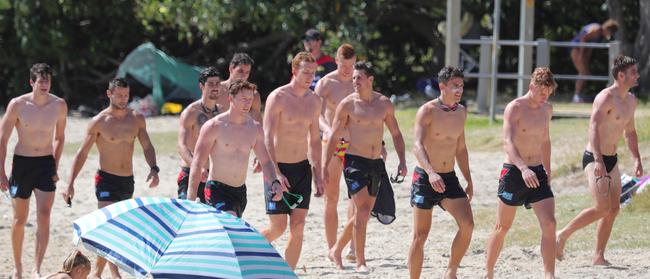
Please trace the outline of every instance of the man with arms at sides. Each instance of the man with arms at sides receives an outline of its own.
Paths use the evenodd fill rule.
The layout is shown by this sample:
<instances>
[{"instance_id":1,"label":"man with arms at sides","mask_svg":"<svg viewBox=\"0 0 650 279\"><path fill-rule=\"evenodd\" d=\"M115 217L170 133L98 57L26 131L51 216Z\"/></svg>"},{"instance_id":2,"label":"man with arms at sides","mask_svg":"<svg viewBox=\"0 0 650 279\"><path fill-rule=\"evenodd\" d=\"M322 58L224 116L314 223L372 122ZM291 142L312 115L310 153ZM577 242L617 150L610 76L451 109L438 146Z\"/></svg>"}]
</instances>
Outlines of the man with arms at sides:
<instances>
[{"instance_id":1,"label":"man with arms at sides","mask_svg":"<svg viewBox=\"0 0 650 279\"><path fill-rule=\"evenodd\" d=\"M40 277L41 265L48 245L49 235L50 216L55 194L56 182L59 178L57 173L65 138L64 130L66 124L67 106L64 100L50 93L51 83L53 74L49 65L43 63L33 64L30 70L30 84L32 92L22 95L11 100L3 117L0 132L0 190L5 191L9 189L11 196L14 216L12 224L11 235L14 263L12 278L22 278L22 249L24 237L24 230L29 213L30 198L33 191L36 199L37 220L33 278ZM14 128L18 134L18 140L15 146L10 179L6 177L5 164L8 141Z\"/></svg>"},{"instance_id":2,"label":"man with arms at sides","mask_svg":"<svg viewBox=\"0 0 650 279\"><path fill-rule=\"evenodd\" d=\"M341 257L343 247L353 236L355 241L356 267L357 272L369 272L365 259L365 245L367 224L378 193L381 187L387 187L391 185L383 185L388 179L381 153L384 124L388 127L400 161L397 172L402 176L406 175L405 150L405 144L396 119L394 115L394 108L388 98L373 90L374 72L369 63L363 62L357 62L354 66L353 77L354 93L344 98L337 107L325 154L334 154L337 143L336 139L340 138L343 131L348 131L351 144L345 155L344 164L344 175L350 196L354 205L354 217L348 221L341 235L334 246L330 250L329 257L339 268L343 269ZM323 166L323 177L328 182L329 176L327 167L333 156L325 156L326 160Z\"/></svg>"},{"instance_id":3,"label":"man with arms at sides","mask_svg":"<svg viewBox=\"0 0 650 279\"><path fill-rule=\"evenodd\" d=\"M583 156L583 165L595 206L583 210L561 230L557 234L557 259L562 260L565 243L574 232L594 222L598 221L595 253L592 260L593 265L610 265L604 256L606 246L609 239L614 222L620 208L619 201L621 190L620 172L617 162L617 144L623 134L634 160L635 176L640 177L644 174L638 147L638 142L634 117L637 101L635 97L629 90L638 84L639 76L636 59L621 55L615 59L612 68L612 73L615 78L614 84L600 92L596 97L593 106L589 129L589 141Z\"/></svg>"},{"instance_id":4,"label":"man with arms at sides","mask_svg":"<svg viewBox=\"0 0 650 279\"><path fill-rule=\"evenodd\" d=\"M323 150L326 150L327 140L331 127L337 105L346 97L354 92L352 77L353 67L356 60L356 56L354 48L348 44L343 44L337 49L336 59L337 69L319 80L316 86L315 92L321 99L322 104L321 113L319 120L320 129L322 132L322 137ZM337 159L331 160L331 163L327 166L330 176L328 183L325 187L324 203L325 210L324 214L325 234L328 246L328 250L332 248L336 242L338 223L338 216L337 207L339 199L339 185L343 167L343 158L342 153ZM348 219L353 217L351 200L348 205ZM349 141L349 136L347 131L342 131L341 138ZM321 161L325 161L327 156L333 156L332 154L323 152ZM334 139L338 142L337 148L343 148L339 139Z\"/></svg>"},{"instance_id":5,"label":"man with arms at sides","mask_svg":"<svg viewBox=\"0 0 650 279\"><path fill-rule=\"evenodd\" d=\"M191 104L181 113L180 120L180 125L177 148L182 161L181 170L177 178L178 188L178 198L183 199L187 198L189 176L190 172L190 168L196 143L202 125L217 115L220 111L224 111L224 107L217 104L217 100L220 95L221 91L227 90L221 84L219 71L214 67L208 67L200 73L198 82L202 93L201 99L196 101ZM197 194L201 202L205 203L204 188L208 173L208 164L201 167L202 178L198 188Z\"/></svg>"},{"instance_id":6,"label":"man with arms at sides","mask_svg":"<svg viewBox=\"0 0 650 279\"><path fill-rule=\"evenodd\" d=\"M555 233L556 222L554 212L554 196L550 187L551 175L551 148L549 132L550 120L552 116L552 105L546 101L554 91L557 85L550 70L544 67L538 67L532 74L527 94L512 101L507 105L504 114L503 132L506 155L505 162L500 174L498 193L499 199L498 203L496 224L487 244L486 278L494 278L494 268L503 245L504 239L514 220L517 207L523 205L528 209L532 207L538 219L541 229L541 252L544 268L545 278L554 278L555 266Z\"/></svg>"},{"instance_id":7,"label":"man with arms at sides","mask_svg":"<svg viewBox=\"0 0 650 279\"><path fill-rule=\"evenodd\" d=\"M98 202L98 208L103 208L113 203L132 198L134 190L133 163L133 156L135 139L137 138L142 147L145 158L150 170L146 180L151 188L156 187L159 183L158 173L159 169L156 163L155 151L148 135L144 116L128 108L129 92L129 86L126 80L122 78L116 78L110 81L106 93L110 102L108 107L92 118L87 129L87 134L73 161L73 166L68 185L62 194L64 200L70 202L74 197L74 183L86 160L93 145L96 144L99 155L100 168L95 175L95 192ZM106 263L104 258L98 256L95 270L91 277L100 278ZM117 266L109 262L110 271L112 278L121 278Z\"/></svg>"},{"instance_id":8,"label":"man with arms at sides","mask_svg":"<svg viewBox=\"0 0 650 279\"><path fill-rule=\"evenodd\" d=\"M229 64L229 78L221 83L224 88L223 93L219 94L218 104L221 105L223 111L228 110L229 104L228 85L237 80L241 80L248 81L254 61L247 53L235 53ZM249 113L254 120L262 124L261 106L262 106L260 93L255 90L254 99Z\"/></svg>"},{"instance_id":9,"label":"man with arms at sides","mask_svg":"<svg viewBox=\"0 0 650 279\"><path fill-rule=\"evenodd\" d=\"M188 198L195 201L202 174L201 168L207 164L209 158L212 163L209 171L210 177L205 186L205 198L207 203L216 208L241 218L247 204L246 187L245 183L250 150L254 151L263 168L265 190L272 186L271 192L275 193L273 200L280 200L282 196L282 187L276 177L276 172L279 173L270 159L264 143L264 136L262 125L249 116L249 112L254 99L256 86L244 80L236 80L229 84L228 92L230 101L229 110L210 120L201 129L196 146L189 179L189 191Z\"/></svg>"},{"instance_id":10,"label":"man with arms at sides","mask_svg":"<svg viewBox=\"0 0 650 279\"><path fill-rule=\"evenodd\" d=\"M279 180L289 187L288 192L300 195L304 198L293 210L284 201L273 201L266 197L266 211L270 219L270 225L260 232L271 242L281 236L289 223L290 234L284 257L288 264L295 270L301 252L304 227L310 201L312 178L313 174L316 187L315 197L320 197L323 193L323 183L321 179L321 147L319 135L319 120L321 105L320 99L308 88L316 70L315 58L307 52L300 52L292 59L292 73L293 77L289 84L284 85L274 90L268 97L264 117L265 143L271 158L281 173Z\"/></svg>"},{"instance_id":11,"label":"man with arms at sides","mask_svg":"<svg viewBox=\"0 0 650 279\"><path fill-rule=\"evenodd\" d=\"M419 109L416 118L414 132L415 137L414 152L418 162L413 174L411 196L411 204L413 209L414 232L409 255L408 264L411 278L420 278L424 254L423 249L431 227L432 209L436 205L450 213L455 220L459 227L452 244L448 266L444 278L456 278L457 270L464 255L470 243L473 229L473 217L470 203L473 193L473 185L469 167L468 153L465 142L464 126L467 115L467 110L459 102L463 93L464 81L464 75L460 69L453 67L445 67L439 72L438 78L441 94L439 98L428 102ZM468 184L465 190L462 189L454 170L455 160Z\"/></svg>"}]
</instances>

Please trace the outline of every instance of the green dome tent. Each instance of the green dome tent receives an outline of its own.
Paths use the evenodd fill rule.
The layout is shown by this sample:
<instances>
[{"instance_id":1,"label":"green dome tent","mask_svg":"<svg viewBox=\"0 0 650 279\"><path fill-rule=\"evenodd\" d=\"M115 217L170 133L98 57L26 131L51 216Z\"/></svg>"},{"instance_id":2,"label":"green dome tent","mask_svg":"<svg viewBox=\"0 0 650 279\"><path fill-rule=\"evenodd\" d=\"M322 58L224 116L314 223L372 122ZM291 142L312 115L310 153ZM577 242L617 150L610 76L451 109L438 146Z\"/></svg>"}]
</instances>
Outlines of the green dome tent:
<instances>
[{"instance_id":1,"label":"green dome tent","mask_svg":"<svg viewBox=\"0 0 650 279\"><path fill-rule=\"evenodd\" d=\"M161 106L166 102L173 100L178 102L182 100L186 103L201 98L201 93L197 83L201 68L183 63L158 49L151 43L144 43L131 52L121 64L118 70L117 77L123 77L130 76L145 86L151 88L153 97L157 110L160 111Z\"/></svg>"}]
</instances>

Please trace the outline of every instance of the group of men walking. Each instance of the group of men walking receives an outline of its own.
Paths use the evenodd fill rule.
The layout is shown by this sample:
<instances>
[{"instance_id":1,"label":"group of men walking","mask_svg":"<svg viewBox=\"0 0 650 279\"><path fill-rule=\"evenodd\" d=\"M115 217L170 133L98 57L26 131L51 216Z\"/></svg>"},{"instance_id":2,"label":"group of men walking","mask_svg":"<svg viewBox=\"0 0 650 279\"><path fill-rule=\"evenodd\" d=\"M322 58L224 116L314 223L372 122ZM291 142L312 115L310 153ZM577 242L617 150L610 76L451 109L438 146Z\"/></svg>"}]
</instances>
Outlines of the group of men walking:
<instances>
[{"instance_id":1,"label":"group of men walking","mask_svg":"<svg viewBox=\"0 0 650 279\"><path fill-rule=\"evenodd\" d=\"M178 180L178 197L203 202L239 217L245 212L247 205L246 175L251 151L255 154L254 171L263 173L265 204L270 224L260 231L271 243L289 229L289 239L284 252L285 259L293 269L297 266L302 248L304 227L312 196L325 198L324 226L329 258L339 268L343 268L342 250L349 242L352 252L345 258L355 262L357 272L368 272L365 255L367 223L379 192L389 186L385 164L384 125L388 128L399 162L396 172L403 177L407 174L404 140L395 117L395 110L388 98L373 89L375 70L369 62L357 62L354 48L346 43L338 48L334 61L338 68L318 80L313 92L310 87L318 69L317 58L308 52L299 52L291 62L291 81L269 93L262 117L260 95L255 85L247 81L254 62L247 54L235 54L229 66L229 78L223 81L217 68L209 67L200 72L198 84L203 96L181 112L177 147L182 162ZM635 162L635 174L641 176L642 170L634 125L635 97L628 92L638 80L636 61L622 55L613 62L615 83L597 95L591 118L588 143L583 161L595 205L581 213L556 235L553 193L551 189L551 148L549 132L552 107L547 101L557 86L549 68L537 68L532 74L528 92L507 105L504 116L504 145L506 156L499 180L497 221L487 245L486 277L491 278L505 236L513 221L517 207L523 205L534 210L542 230L542 255L546 278L554 277L555 259L562 259L564 245L573 232L600 219L594 264L605 264L604 251L618 208L618 195L621 191L615 146L624 133ZM467 109L458 103L463 95L463 71L453 67L445 67L438 74L441 96L421 106L416 115L414 133L414 151L417 162L413 175L410 202L413 208L413 238L409 252L408 266L411 278L419 278L423 262L423 249L431 227L432 210L436 205L451 214L458 224L445 277L454 278L471 240L474 223L470 202L474 192L464 131ZM12 278L21 278L23 269L21 259L23 236L32 191L37 199L37 239L34 274L38 276L49 237L49 219L63 144L67 110L65 101L49 93L53 71L45 64L36 64L31 68L30 83L34 90L11 101L3 118L0 133L0 188L9 190L13 198L14 216L12 239L15 268ZM147 177L150 188L159 184L155 151L147 133L144 116L128 108L129 86L125 79L117 78L110 82L106 94L111 104L90 121L85 138L74 159L68 184L61 194L69 205L74 199L74 183L93 145L98 147L100 168L95 177L95 191L99 208L133 197L134 185L132 161L135 139L139 141L151 170ZM347 222L337 238L340 175L344 175L350 201ZM8 139L15 126L18 134L10 180L6 176L4 166ZM93 276L100 278L106 261L99 257ZM463 189L454 171L456 164L468 184ZM111 276L120 277L116 267L110 263Z\"/></svg>"}]
</instances>

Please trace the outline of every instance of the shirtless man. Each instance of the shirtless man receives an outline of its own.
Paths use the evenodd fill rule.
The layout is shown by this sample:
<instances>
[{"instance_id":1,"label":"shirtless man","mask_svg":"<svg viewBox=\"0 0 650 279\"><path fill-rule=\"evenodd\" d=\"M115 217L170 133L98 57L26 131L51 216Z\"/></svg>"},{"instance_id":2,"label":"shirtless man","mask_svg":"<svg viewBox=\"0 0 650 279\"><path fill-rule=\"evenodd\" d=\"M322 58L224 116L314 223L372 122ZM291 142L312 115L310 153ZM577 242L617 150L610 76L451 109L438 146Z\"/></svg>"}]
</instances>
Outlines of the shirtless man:
<instances>
[{"instance_id":1,"label":"shirtless man","mask_svg":"<svg viewBox=\"0 0 650 279\"><path fill-rule=\"evenodd\" d=\"M202 174L201 168L208 162L208 157L212 163L209 171L210 177L206 184L205 198L207 203L216 208L241 218L247 204L246 187L245 183L250 152L254 151L262 166L264 177L265 192L269 190L275 194L272 200L279 201L282 196L282 187L276 177L279 171L270 160L264 142L263 126L248 115L254 99L256 86L244 80L236 80L229 84L228 92L230 101L229 110L206 122L199 135L191 166L188 199L195 200L197 196L197 191Z\"/></svg>"},{"instance_id":2,"label":"shirtless man","mask_svg":"<svg viewBox=\"0 0 650 279\"><path fill-rule=\"evenodd\" d=\"M319 119L320 130L322 131L322 138L323 150L326 150L327 140L331 127L337 105L346 97L354 92L352 77L353 67L356 60L356 56L354 48L348 44L343 44L338 49L336 55L337 70L331 72L317 82L315 93L320 97L322 102L321 115ZM324 216L325 234L329 250L332 248L336 242L338 223L338 215L337 208L339 197L339 185L343 167L343 156L341 151L341 156L331 161L327 167L331 176L328 183L325 187L324 203L325 207ZM352 218L352 204L350 201L348 209L348 219ZM349 140L349 136L346 130L341 133L341 138ZM322 160L325 161L327 156L332 156L332 153L322 153ZM340 139L335 139L338 143ZM336 146L340 149L341 145Z\"/></svg>"},{"instance_id":3,"label":"shirtless man","mask_svg":"<svg viewBox=\"0 0 650 279\"><path fill-rule=\"evenodd\" d=\"M617 144L623 134L634 160L635 176L640 177L644 174L638 147L638 143L634 117L637 101L629 89L637 85L639 76L636 59L625 56L619 56L613 61L612 73L615 78L614 84L600 92L595 99L589 127L589 141L583 156L583 165L592 197L594 201L594 206L583 210L561 230L557 234L557 244L556 251L558 260L562 260L565 243L574 232L594 222L598 221L595 253L592 260L593 265L607 265L611 264L604 257L605 250L616 217L619 211L619 199L621 192L620 172L617 162Z\"/></svg>"},{"instance_id":4,"label":"shirtless man","mask_svg":"<svg viewBox=\"0 0 650 279\"><path fill-rule=\"evenodd\" d=\"M554 212L554 196L550 187L551 175L551 149L549 131L549 126L552 115L552 106L547 101L557 86L550 70L544 67L535 69L531 76L531 80L527 94L514 100L507 105L504 114L504 122L503 127L506 158L500 176L498 194L499 199L498 203L496 224L487 245L486 278L493 278L495 265L503 245L504 239L514 220L517 207L523 205L528 209L533 208L541 227L541 251L545 274L545 278L554 278L555 266L555 233L556 222Z\"/></svg>"},{"instance_id":5,"label":"shirtless man","mask_svg":"<svg viewBox=\"0 0 650 279\"><path fill-rule=\"evenodd\" d=\"M55 194L58 167L64 143L64 131L66 123L67 106L64 100L50 93L52 75L52 71L49 65L42 63L32 65L30 72L30 84L32 88L32 92L22 95L11 100L4 115L0 130L0 190L5 191L9 190L11 195L14 215L11 233L13 256L15 267L11 278L22 278L22 248L24 237L24 230L29 213L30 198L33 191L36 199L37 220L33 278L40 277L41 265L48 245L50 216ZM5 168L8 141L14 128L18 134L18 141L15 147L10 180L7 179Z\"/></svg>"},{"instance_id":6,"label":"shirtless man","mask_svg":"<svg viewBox=\"0 0 650 279\"><path fill-rule=\"evenodd\" d=\"M374 79L373 68L366 62L357 62L354 66L353 77L354 93L344 98L337 107L325 154L333 154L337 143L336 139L340 138L344 130L348 132L352 144L345 154L344 175L348 189L354 205L354 217L348 221L341 236L330 250L329 257L339 268L343 269L341 257L343 246L349 241L350 237L354 237L356 260L356 271L361 272L368 272L365 259L365 249L366 227L380 187L385 187L385 183L389 183L383 159L381 159L382 141L384 129L384 124L388 127L400 161L397 171L399 175L403 176L407 174L405 159L405 144L396 119L394 115L394 108L388 98L377 92L373 91L372 83ZM323 176L325 181L329 181L328 166L333 156L325 156L326 160L323 166Z\"/></svg>"},{"instance_id":7,"label":"shirtless man","mask_svg":"<svg viewBox=\"0 0 650 279\"><path fill-rule=\"evenodd\" d=\"M182 167L177 179L178 187L178 198L183 199L187 198L189 174L194 151L199 132L203 124L217 115L224 107L217 104L217 100L220 95L221 91L225 89L221 86L220 79L220 72L214 67L208 67L200 73L198 82L202 93L201 99L194 102L187 107L181 114L177 149L182 160ZM202 181L198 186L197 194L201 202L205 203L204 191L205 183L208 174L207 165L201 167Z\"/></svg>"},{"instance_id":8,"label":"shirtless man","mask_svg":"<svg viewBox=\"0 0 650 279\"><path fill-rule=\"evenodd\" d=\"M413 174L411 197L411 204L413 208L414 232L410 250L408 264L411 278L420 278L423 259L423 249L431 227L432 209L436 205L450 213L457 223L459 228L453 241L447 270L444 278L455 278L461 260L470 244L473 228L473 217L470 203L473 193L473 185L469 167L468 154L465 143L464 126L467 114L466 108L458 104L463 93L464 77L462 70L452 67L445 67L438 74L441 96L423 105L417 112L414 131L415 137L414 152L418 162ZM457 158L459 167L467 183L467 187L463 191L454 170L454 165Z\"/></svg>"},{"instance_id":9,"label":"shirtless man","mask_svg":"<svg viewBox=\"0 0 650 279\"><path fill-rule=\"evenodd\" d=\"M321 147L319 135L319 120L321 105L319 97L312 93L309 87L317 67L313 56L306 52L299 52L292 61L292 73L293 77L290 83L276 89L268 96L264 117L265 143L272 161L276 164L283 176L281 180L285 179L290 193L302 196L303 200L294 208L290 208L287 201L273 201L266 197L266 211L270 219L270 225L261 232L270 243L283 234L289 221L289 238L285 252L285 259L291 268L295 269L299 258L302 246L304 227L310 201L312 178L313 174L316 187L315 197L320 197L323 193L323 183L321 179Z\"/></svg>"},{"instance_id":10,"label":"shirtless man","mask_svg":"<svg viewBox=\"0 0 650 279\"><path fill-rule=\"evenodd\" d=\"M224 88L224 92L219 95L218 104L223 107L223 111L228 110L230 102L229 103L228 85L237 80L241 80L248 81L254 61L250 56L245 53L235 53L229 64L229 78L221 83ZM262 124L261 105L261 98L259 93L255 91L253 102L249 113L254 120Z\"/></svg>"},{"instance_id":11,"label":"shirtless man","mask_svg":"<svg viewBox=\"0 0 650 279\"><path fill-rule=\"evenodd\" d=\"M93 145L96 144L99 155L100 168L95 176L95 194L98 201L98 208L103 208L113 203L132 198L134 190L133 163L133 154L136 137L141 144L147 164L151 167L147 179L150 188L158 186L159 180L155 152L146 129L146 125L144 116L128 108L129 92L129 86L126 80L122 78L116 78L110 81L106 93L110 102L109 107L102 111L90 121L85 138L73 161L73 166L67 188L63 191L62 196L65 201L70 203L75 195L74 182L82 168ZM92 278L100 278L106 263L104 258L98 257ZM116 265L109 263L112 278L121 278Z\"/></svg>"}]
</instances>

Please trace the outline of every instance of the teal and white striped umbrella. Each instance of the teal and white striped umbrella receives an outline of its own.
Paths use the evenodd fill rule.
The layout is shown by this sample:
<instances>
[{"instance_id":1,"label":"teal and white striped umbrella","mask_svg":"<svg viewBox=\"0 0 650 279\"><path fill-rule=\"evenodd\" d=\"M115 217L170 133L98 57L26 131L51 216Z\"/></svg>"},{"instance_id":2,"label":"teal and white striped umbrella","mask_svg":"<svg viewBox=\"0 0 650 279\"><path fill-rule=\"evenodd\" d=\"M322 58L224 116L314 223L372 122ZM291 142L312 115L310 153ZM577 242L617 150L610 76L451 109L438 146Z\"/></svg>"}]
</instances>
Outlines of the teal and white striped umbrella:
<instances>
[{"instance_id":1,"label":"teal and white striped umbrella","mask_svg":"<svg viewBox=\"0 0 650 279\"><path fill-rule=\"evenodd\" d=\"M191 201L165 198L137 198L116 203L88 214L74 221L74 242L76 246L81 242L86 248L105 258L136 277L171 278L297 278L285 261L260 233L243 220L209 206Z\"/></svg>"}]
</instances>

